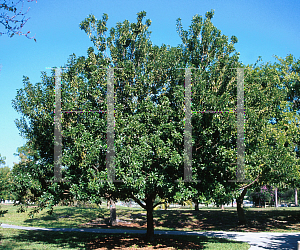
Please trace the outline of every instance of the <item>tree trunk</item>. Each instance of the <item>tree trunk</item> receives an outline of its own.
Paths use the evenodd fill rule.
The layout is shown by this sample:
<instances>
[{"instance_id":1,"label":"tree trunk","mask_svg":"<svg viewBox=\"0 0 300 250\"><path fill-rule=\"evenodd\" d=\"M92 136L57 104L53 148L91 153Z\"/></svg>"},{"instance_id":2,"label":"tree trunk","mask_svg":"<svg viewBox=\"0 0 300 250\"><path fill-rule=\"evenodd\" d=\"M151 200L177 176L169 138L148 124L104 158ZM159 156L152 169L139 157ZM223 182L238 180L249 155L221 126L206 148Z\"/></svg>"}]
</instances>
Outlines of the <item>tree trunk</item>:
<instances>
[{"instance_id":1,"label":"tree trunk","mask_svg":"<svg viewBox=\"0 0 300 250\"><path fill-rule=\"evenodd\" d=\"M295 206L298 206L298 201L297 192L297 188L295 188Z\"/></svg>"},{"instance_id":2,"label":"tree trunk","mask_svg":"<svg viewBox=\"0 0 300 250\"><path fill-rule=\"evenodd\" d=\"M199 211L199 204L198 200L195 200L195 211Z\"/></svg>"},{"instance_id":3,"label":"tree trunk","mask_svg":"<svg viewBox=\"0 0 300 250\"><path fill-rule=\"evenodd\" d=\"M245 195L247 191L247 187L245 188L244 188L242 192L239 197L238 196L236 203L237 201L237 208L238 220L238 224L241 225L246 225L247 223L247 221L244 213L243 206L243 200Z\"/></svg>"},{"instance_id":4,"label":"tree trunk","mask_svg":"<svg viewBox=\"0 0 300 250\"><path fill-rule=\"evenodd\" d=\"M278 190L276 186L275 191L275 206L277 209L278 205L278 191L277 193Z\"/></svg>"},{"instance_id":5,"label":"tree trunk","mask_svg":"<svg viewBox=\"0 0 300 250\"><path fill-rule=\"evenodd\" d=\"M147 213L147 226L146 241L149 242L153 242L154 240L154 229L153 212L153 204L155 199L156 198L151 195L150 194L146 201Z\"/></svg>"},{"instance_id":6,"label":"tree trunk","mask_svg":"<svg viewBox=\"0 0 300 250\"><path fill-rule=\"evenodd\" d=\"M114 226L117 225L116 214L116 207L115 202L111 199L109 200L110 208L110 217L109 224L110 226Z\"/></svg>"}]
</instances>

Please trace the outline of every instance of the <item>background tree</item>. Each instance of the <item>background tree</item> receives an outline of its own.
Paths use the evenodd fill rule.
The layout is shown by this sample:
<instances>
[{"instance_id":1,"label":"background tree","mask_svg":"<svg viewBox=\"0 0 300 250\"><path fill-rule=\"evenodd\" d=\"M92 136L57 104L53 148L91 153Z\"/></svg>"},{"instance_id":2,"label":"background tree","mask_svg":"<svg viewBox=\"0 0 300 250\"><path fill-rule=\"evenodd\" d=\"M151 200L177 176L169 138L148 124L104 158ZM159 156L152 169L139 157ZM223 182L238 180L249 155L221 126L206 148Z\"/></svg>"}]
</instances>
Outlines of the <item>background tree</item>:
<instances>
[{"instance_id":1,"label":"background tree","mask_svg":"<svg viewBox=\"0 0 300 250\"><path fill-rule=\"evenodd\" d=\"M260 187L266 184L274 186L286 185L295 178L299 183L299 165L295 151L295 146L294 139L299 133L299 128L296 121L291 112L283 112L282 107L286 106L287 93L287 89L283 88L283 84L290 78L283 71L278 69L278 63L273 64L267 63L259 66L254 65L253 69L249 69L248 73L245 77L245 104L246 109L245 138L246 149L245 168L245 179L251 180L251 183L242 184L239 189L241 193L237 199L237 205L239 220L239 224L246 224L246 219L242 207L242 203L247 190L252 187ZM275 116L278 121L276 125L269 123Z\"/></svg>"},{"instance_id":2,"label":"background tree","mask_svg":"<svg viewBox=\"0 0 300 250\"><path fill-rule=\"evenodd\" d=\"M12 172L12 177L11 189L13 193L15 204L19 204L18 212L22 212L26 210L29 203L36 202L38 198L42 196L44 187L44 190L47 184L45 177L45 171L40 165L42 162L36 150L34 150L29 140L24 146L18 148L17 151L16 156L19 156L19 162L14 164Z\"/></svg>"},{"instance_id":3,"label":"background tree","mask_svg":"<svg viewBox=\"0 0 300 250\"><path fill-rule=\"evenodd\" d=\"M5 166L6 164L5 159L6 161L6 158L0 154L0 201L4 201L11 198L9 186L10 184L10 176L11 172L9 167Z\"/></svg>"},{"instance_id":4,"label":"background tree","mask_svg":"<svg viewBox=\"0 0 300 250\"><path fill-rule=\"evenodd\" d=\"M282 79L282 88L287 89L287 97L285 101L287 101L286 107L282 107L282 110L285 115L280 119L285 128L285 131L287 131L287 124L292 127L288 130L291 135L291 140L284 145L288 147L292 147L295 149L296 157L299 160L300 153L299 148L300 141L299 138L299 132L296 130L299 126L300 96L300 59L297 60L290 54L283 58L276 57L277 60L274 66L276 67L279 72L281 72L280 79ZM295 194L295 198L297 198L297 191L300 187L300 183L297 172L290 180L290 187L294 188ZM297 205L297 200L295 202Z\"/></svg>"},{"instance_id":5,"label":"background tree","mask_svg":"<svg viewBox=\"0 0 300 250\"><path fill-rule=\"evenodd\" d=\"M0 13L0 24L2 24L4 29L4 31L0 33L0 35L6 34L10 37L13 37L15 35L25 35L27 38L36 40L34 37L29 37L30 31L27 31L25 34L21 31L23 27L30 18L26 18L27 12L28 14L29 9L25 12L23 12L24 2L24 0L20 0L15 2L8 0L3 0L1 4L0 5L0 9L4 12ZM27 0L27 2L31 2L35 0ZM21 2L21 6L20 8L20 4Z\"/></svg>"},{"instance_id":6,"label":"background tree","mask_svg":"<svg viewBox=\"0 0 300 250\"><path fill-rule=\"evenodd\" d=\"M10 168L4 165L6 165L5 159L6 160L5 156L2 157L0 153L0 203L3 199L4 201L9 198L10 198L10 191L9 187L10 181ZM9 211L7 210L0 210L0 216L5 216L3 215Z\"/></svg>"},{"instance_id":7,"label":"background tree","mask_svg":"<svg viewBox=\"0 0 300 250\"><path fill-rule=\"evenodd\" d=\"M1 153L0 155L0 165L2 166L6 164L5 159L6 161L6 157L5 156L1 156Z\"/></svg>"}]
</instances>

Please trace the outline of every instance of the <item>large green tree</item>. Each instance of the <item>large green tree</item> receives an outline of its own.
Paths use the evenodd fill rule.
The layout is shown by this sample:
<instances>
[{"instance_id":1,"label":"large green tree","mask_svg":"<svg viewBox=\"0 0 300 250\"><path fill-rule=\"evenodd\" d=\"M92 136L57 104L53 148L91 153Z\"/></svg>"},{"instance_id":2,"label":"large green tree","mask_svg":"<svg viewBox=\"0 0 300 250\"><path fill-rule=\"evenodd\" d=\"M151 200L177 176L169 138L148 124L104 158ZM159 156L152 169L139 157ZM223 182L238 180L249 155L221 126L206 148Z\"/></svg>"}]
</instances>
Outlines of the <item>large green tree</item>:
<instances>
[{"instance_id":1,"label":"large green tree","mask_svg":"<svg viewBox=\"0 0 300 250\"><path fill-rule=\"evenodd\" d=\"M71 197L100 204L102 196L112 200L131 198L147 211L147 239L151 241L154 237L153 209L160 204L159 199L170 202L191 197L198 202L212 197L221 204L231 198L229 191L235 191L239 188L246 189L241 184L225 182L235 177L235 117L232 113L212 114L197 113L192 117L193 131L193 176L202 182L182 182L184 175L184 92L185 72L183 68L191 67L196 68L193 72L193 93L192 110L226 110L235 107L236 93L236 72L234 68L242 66L234 49L235 37L231 37L231 42L212 25L213 12L208 12L205 19L197 15L193 18L189 33L183 30L178 21L178 30L183 42L182 46L174 47L153 45L150 40L150 19L143 22L146 12L139 12L136 23L130 23L126 20L110 30L108 38L106 25L108 18L105 13L100 21L91 15L79 25L89 35L97 50L89 47L87 57L71 56L62 75L62 107L65 111L62 118L63 166L62 172L63 182L54 182L53 162L54 154L53 111L55 78L53 73L49 76L42 72L42 82L32 86L28 78L24 77L24 89L19 90L13 104L14 108L22 114L21 119L17 120L17 125L22 135L30 141L29 147L36 153L31 162L21 163L29 167L15 167L32 180L36 180L32 186L40 208L51 207L64 198L64 191L68 190ZM256 90L249 101L247 121L251 121L249 128L259 131L245 143L250 146L251 164L246 163L247 179L254 180L260 172L255 146L259 141L258 135L266 125L266 121L272 113L266 113L265 107L277 105L276 98L282 96L271 95L275 90L270 88L264 94L268 94L273 102L268 102L260 89L260 84L255 84ZM110 182L106 166L107 138L107 113L108 105L106 96L107 88L108 68L114 68L115 114L115 178L123 182ZM264 112L251 112L260 100L264 100L258 108ZM256 69L250 76L259 75L260 69ZM35 178L29 175L34 168Z\"/></svg>"},{"instance_id":2,"label":"large green tree","mask_svg":"<svg viewBox=\"0 0 300 250\"><path fill-rule=\"evenodd\" d=\"M116 115L116 119L120 117L123 124L120 128L121 136L117 141L121 146L116 158L121 167L121 180L127 171L132 175L126 175L126 186L119 185L127 193L132 194L132 198L147 210L148 224L148 237L152 232L152 204L156 197L170 201L174 200L180 189L176 188L175 181L182 178L183 170L183 122L184 114L182 110L184 98L184 80L182 68L191 67L197 69L193 73L193 110L221 110L233 108L236 97L236 89L234 84L235 71L231 69L239 67L238 56L233 47L237 40L233 35L229 44L227 37L214 27L211 22L213 11L207 13L204 20L198 15L193 18L189 34L183 30L178 19L178 31L183 41L183 45L169 50L169 55L173 56L169 63L167 52L162 56L151 53L151 49L144 49L146 58L141 61L141 52L135 50L143 46L136 44L135 32L127 31L128 24L126 20L116 33L113 29L109 38L109 47L115 66L124 68L128 65L134 64L135 74L126 75L127 89L122 86L122 97L126 96L126 89L136 97L133 108L127 106L133 103L133 99L127 98L125 103L117 98L117 102L125 108ZM195 191L193 198L196 202L200 199L213 197L223 201L226 194L225 190L232 190L231 186L223 184L224 180L234 177L235 170L232 164L234 129L234 121L229 114L224 114L225 120L231 120L225 124L218 116L219 122L212 127L212 114L197 113L193 118L193 132L195 140L194 169L195 177L202 180L194 185L190 183L184 185L180 184L185 190L181 189L182 200ZM100 31L104 21L97 22L94 17L90 17L82 23L82 27L90 36L92 40L99 49L105 50L105 40L101 32L92 35L92 27ZM140 66L142 69L142 85L139 81ZM147 58L148 50L153 56ZM119 130L117 119L116 124L116 131ZM147 73L148 68L152 70L151 74ZM223 155L215 153L222 150ZM221 139L220 133L225 134ZM153 57L157 61L150 61ZM149 82L151 89L147 89ZM112 38L116 41L111 44ZM155 83L155 89L151 86ZM154 112L158 107L158 113ZM148 170L154 170L153 174ZM228 196L225 200L232 198ZM141 26L138 21L137 26ZM160 73L157 78L156 73ZM197 83L196 79L201 79Z\"/></svg>"},{"instance_id":3,"label":"large green tree","mask_svg":"<svg viewBox=\"0 0 300 250\"><path fill-rule=\"evenodd\" d=\"M124 183L114 183L104 182L107 170L101 165L95 170L88 168L94 178L87 184L95 190L104 190L115 198L132 198L143 208L147 211L147 239L151 241L154 236L153 210L159 203L155 203L156 197L172 199L179 190L179 186L175 181L183 177L182 155L183 149L182 137L184 112L182 108L183 103L184 71L176 69L184 66L181 62L181 50L164 45L160 47L151 44L148 28L151 24L151 20L146 20L146 24L141 24L146 12L139 12L136 24L126 21L117 24L116 29L112 28L106 42L104 38L106 15L103 16L103 20L97 21L92 15L81 23L81 27L90 35L93 30L98 33L91 37L100 52L105 50L107 45L110 53L112 65L117 68L115 74L115 144L116 151L115 168L116 179Z\"/></svg>"},{"instance_id":4,"label":"large green tree","mask_svg":"<svg viewBox=\"0 0 300 250\"><path fill-rule=\"evenodd\" d=\"M89 49L87 58L81 57L76 59L72 56L67 66L70 68L63 76L62 95L62 103L63 109L70 110L79 109L90 110L107 110L106 95L106 67L111 66L124 69L115 72L116 114L115 139L116 155L116 178L124 181L124 183L113 183L107 182L107 173L105 164L106 144L105 140L107 115L99 113L63 114L63 140L64 150L63 164L66 168L63 176L65 183L46 182L53 179L53 172L53 95L54 77L43 74L42 82L34 86L29 82L28 78L24 78L25 89L19 91L13 103L15 108L24 116L17 122L18 127L23 135L31 141L31 145L38 153L40 159L35 161L36 168L43 170L40 174L43 192L38 201L40 207L52 206L59 201L61 192L66 184L71 194L78 199L99 202L100 197L107 196L115 198L132 198L147 210L147 235L149 240L153 240L154 235L153 216L153 208L158 205L154 203L156 196L172 199L179 185L174 182L183 176L182 158L181 154L183 150L182 137L184 112L182 108L183 102L184 71L178 71L175 67L184 67L180 62L181 56L179 48L171 48L164 45L160 47L152 45L149 39L147 30L151 23L148 19L145 24L141 24L146 12L140 12L137 23L129 24L127 20L122 24L117 24L117 28L111 30L107 43L110 50L111 58L104 56L106 40L103 44L103 35L106 28L107 15L104 15L102 20L98 21L91 16L80 25L88 32L89 25L93 26L94 21L97 25L97 38L94 42L99 50L98 54ZM164 95L164 90L173 92L171 99Z\"/></svg>"}]
</instances>

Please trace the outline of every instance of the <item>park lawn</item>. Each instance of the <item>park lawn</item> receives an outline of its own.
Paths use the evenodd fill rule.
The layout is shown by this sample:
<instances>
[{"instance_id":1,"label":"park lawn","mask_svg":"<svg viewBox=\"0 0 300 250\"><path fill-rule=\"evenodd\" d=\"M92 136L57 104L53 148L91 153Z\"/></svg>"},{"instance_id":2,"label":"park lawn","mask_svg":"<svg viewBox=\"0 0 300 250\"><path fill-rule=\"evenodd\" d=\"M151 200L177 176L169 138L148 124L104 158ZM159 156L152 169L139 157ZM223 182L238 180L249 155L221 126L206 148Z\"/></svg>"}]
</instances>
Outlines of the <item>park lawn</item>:
<instances>
[{"instance_id":1,"label":"park lawn","mask_svg":"<svg viewBox=\"0 0 300 250\"><path fill-rule=\"evenodd\" d=\"M12 249L17 250L22 249L36 249L34 250L45 249L137 249L187 249L228 250L246 250L250 248L250 244L220 238L199 236L178 236L173 237L170 235L156 236L156 243L145 243L142 236L137 234L103 234L74 232L55 232L33 231L10 229L6 229L0 228L0 249Z\"/></svg>"},{"instance_id":2,"label":"park lawn","mask_svg":"<svg viewBox=\"0 0 300 250\"><path fill-rule=\"evenodd\" d=\"M237 221L236 208L226 208L223 210L219 208L202 208L198 211L190 210L154 210L154 216L155 230L171 230L216 231L230 231L253 232L300 232L300 207L293 207L291 208L245 208L245 212L249 222L247 226L237 226ZM48 215L45 210L36 215L32 218L28 217L28 212L30 207L26 213L16 213L17 207L10 205L2 205L0 209L7 209L8 213L4 217L0 217L0 222L7 224L26 226L57 228L108 228L131 229L146 229L146 211L142 209L134 208L117 207L117 213L118 225L113 227L107 225L109 216L109 209L105 206L98 207L94 206L89 208L79 207L55 206L53 215Z\"/></svg>"}]
</instances>

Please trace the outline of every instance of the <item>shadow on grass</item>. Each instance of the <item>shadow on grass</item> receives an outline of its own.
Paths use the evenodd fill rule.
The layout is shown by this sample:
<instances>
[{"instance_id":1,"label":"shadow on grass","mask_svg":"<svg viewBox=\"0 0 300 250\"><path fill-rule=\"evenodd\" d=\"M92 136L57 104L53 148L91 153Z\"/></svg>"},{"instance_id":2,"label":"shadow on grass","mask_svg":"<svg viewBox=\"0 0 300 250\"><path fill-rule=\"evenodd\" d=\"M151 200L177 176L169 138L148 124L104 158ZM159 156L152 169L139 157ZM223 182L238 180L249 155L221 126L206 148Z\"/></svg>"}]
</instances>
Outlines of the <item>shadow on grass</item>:
<instances>
[{"instance_id":1,"label":"shadow on grass","mask_svg":"<svg viewBox=\"0 0 300 250\"><path fill-rule=\"evenodd\" d=\"M299 231L300 225L300 209L285 209L245 208L245 213L248 220L248 225L244 226L238 226L236 209L227 209L223 210L219 209L200 209L199 211L189 210L154 210L154 219L155 229L170 230L217 231L233 231L256 232L268 231L273 232L278 232ZM54 214L50 216L46 214L40 215L32 219L28 218L23 222L28 226L47 227L76 228L100 228L123 229L146 229L146 211L142 210L117 209L117 213L118 225L113 227L108 225L109 215L109 209L105 208L95 208L63 207L54 207Z\"/></svg>"},{"instance_id":2,"label":"shadow on grass","mask_svg":"<svg viewBox=\"0 0 300 250\"><path fill-rule=\"evenodd\" d=\"M173 211L175 210L157 210L153 212L154 216L155 229L170 230L211 231L230 231L253 232L257 232L270 231L274 232L283 231L299 231L300 225L300 209L296 210L281 210L259 208L257 209L245 209L245 213L248 221L248 225L242 226L238 225L237 213L234 209L222 210L201 210L197 211L189 210ZM130 229L138 228L141 229L146 229L146 211L117 210L117 217L119 220L118 226L112 227L107 225L107 219L94 219L87 227ZM109 211L104 217L109 218Z\"/></svg>"},{"instance_id":3,"label":"shadow on grass","mask_svg":"<svg viewBox=\"0 0 300 250\"><path fill-rule=\"evenodd\" d=\"M100 238L96 241L88 244L89 248L87 249L99 249L97 248L106 249L113 249L117 247L124 249L128 249L133 246L137 248L144 248L152 246L154 248L146 248L149 249L168 249L172 248L177 249L204 249L208 248L213 249L208 244L229 244L234 245L238 248L235 249L248 249L250 245L240 242L236 242L225 239L217 238L210 238L203 236L184 236L156 235L154 243L146 243L144 236L131 234L133 235L121 236L122 235L114 236L110 235L105 238ZM226 247L223 245L224 249Z\"/></svg>"},{"instance_id":4,"label":"shadow on grass","mask_svg":"<svg viewBox=\"0 0 300 250\"><path fill-rule=\"evenodd\" d=\"M24 243L24 247L29 245L38 243L41 244L41 248L34 248L37 249L48 249L47 245L64 248L71 248L80 249L84 248L85 244L91 240L95 239L96 235L90 234L84 234L84 238L82 233L68 232L52 232L34 231L16 230L18 231L9 237L6 237L10 240L6 243L0 245L0 249L14 249L23 245L19 243Z\"/></svg>"},{"instance_id":5,"label":"shadow on grass","mask_svg":"<svg viewBox=\"0 0 300 250\"><path fill-rule=\"evenodd\" d=\"M95 234L79 232L52 232L30 231L18 230L15 234L10 237L9 245L0 245L0 249L4 247L3 249L12 249L24 242L27 246L34 243L38 243L42 245L41 248L35 248L38 249L44 249L51 246L55 248L62 248L66 249L70 248L81 249L98 249L96 248L113 249L117 248L126 249L133 246L137 248L152 247L146 249L165 249L173 247L176 249L204 249L208 248L208 245L212 243L217 243L232 244L237 247L236 249L248 249L245 243L231 241L226 239L218 238L208 238L204 236L186 236L156 235L154 243L146 243L144 239L144 235L138 234ZM237 248L242 245L244 248Z\"/></svg>"},{"instance_id":6,"label":"shadow on grass","mask_svg":"<svg viewBox=\"0 0 300 250\"><path fill-rule=\"evenodd\" d=\"M190 210L180 211L154 211L154 216L157 222L156 227L195 230L203 230L207 231L211 230L220 231L249 231L253 232L266 231L299 231L300 227L300 210L267 210L263 209L245 209L245 212L248 222L247 226L238 226L237 214L235 210L204 210L194 211Z\"/></svg>"},{"instance_id":7,"label":"shadow on grass","mask_svg":"<svg viewBox=\"0 0 300 250\"><path fill-rule=\"evenodd\" d=\"M97 217L98 218L102 218L109 217L109 212L102 208L96 208L98 209L90 208L68 207L54 207L54 211L52 215L45 214L41 215L37 214L34 218L29 218L23 221L27 226L48 227L76 228L77 228L79 224L83 224L89 222L93 218Z\"/></svg>"}]
</instances>

